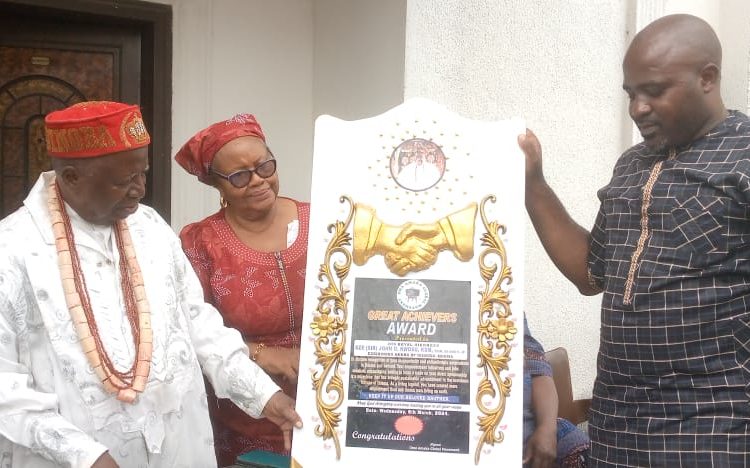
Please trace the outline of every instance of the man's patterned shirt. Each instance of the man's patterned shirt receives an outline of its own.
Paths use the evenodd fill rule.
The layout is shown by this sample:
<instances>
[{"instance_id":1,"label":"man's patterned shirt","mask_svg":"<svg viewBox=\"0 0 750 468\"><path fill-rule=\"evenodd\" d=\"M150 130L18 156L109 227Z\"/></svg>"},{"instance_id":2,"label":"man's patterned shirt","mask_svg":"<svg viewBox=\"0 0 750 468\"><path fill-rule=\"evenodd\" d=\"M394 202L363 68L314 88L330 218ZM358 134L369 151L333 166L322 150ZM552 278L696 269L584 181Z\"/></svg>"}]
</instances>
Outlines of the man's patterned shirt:
<instances>
[{"instance_id":1,"label":"man's patterned shirt","mask_svg":"<svg viewBox=\"0 0 750 468\"><path fill-rule=\"evenodd\" d=\"M750 119L740 112L730 111L728 117L708 134L684 148L673 149L664 154L653 154L642 142L620 156L610 183L598 192L602 204L592 233L589 267L590 280L603 289L601 340L590 427L593 464L627 466L750 466L750 312Z\"/></svg>"}]
</instances>

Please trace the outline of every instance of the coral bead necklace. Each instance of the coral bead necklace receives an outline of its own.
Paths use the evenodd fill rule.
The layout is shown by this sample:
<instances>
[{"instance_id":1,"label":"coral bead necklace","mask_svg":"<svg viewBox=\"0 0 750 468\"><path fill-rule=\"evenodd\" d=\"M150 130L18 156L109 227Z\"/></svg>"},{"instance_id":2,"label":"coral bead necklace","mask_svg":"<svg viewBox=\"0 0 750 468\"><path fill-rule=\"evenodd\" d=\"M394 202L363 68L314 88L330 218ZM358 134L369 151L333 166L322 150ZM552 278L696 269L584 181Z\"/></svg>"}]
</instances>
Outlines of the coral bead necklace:
<instances>
[{"instance_id":1,"label":"coral bead necklace","mask_svg":"<svg viewBox=\"0 0 750 468\"><path fill-rule=\"evenodd\" d=\"M120 279L127 317L129 321L136 352L133 363L129 369L120 372L113 364L102 343L93 313L74 239L72 228L56 179L48 186L48 203L58 257L58 264L67 306L80 343L89 363L101 381L106 391L117 394L117 399L131 404L140 392L144 391L150 370L152 351L152 334L149 305L145 293L141 271L135 253L126 220L117 220L113 227L120 260Z\"/></svg>"}]
</instances>

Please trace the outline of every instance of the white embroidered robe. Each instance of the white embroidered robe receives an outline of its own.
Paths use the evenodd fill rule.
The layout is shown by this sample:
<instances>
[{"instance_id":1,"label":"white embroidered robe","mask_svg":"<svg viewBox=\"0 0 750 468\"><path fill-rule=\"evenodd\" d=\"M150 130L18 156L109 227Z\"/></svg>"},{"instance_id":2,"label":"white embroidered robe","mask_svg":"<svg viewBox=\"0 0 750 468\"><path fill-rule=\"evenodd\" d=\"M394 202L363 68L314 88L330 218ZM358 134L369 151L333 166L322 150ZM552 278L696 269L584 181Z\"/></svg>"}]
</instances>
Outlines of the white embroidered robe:
<instances>
[{"instance_id":1,"label":"white embroidered robe","mask_svg":"<svg viewBox=\"0 0 750 468\"><path fill-rule=\"evenodd\" d=\"M57 258L47 207L47 186L54 173L44 173L18 211L0 221L0 468L88 467L107 449L121 467L211 467L216 465L201 368L221 397L230 398L252 416L258 418L267 401L279 388L247 356L248 351L237 330L225 328L218 312L203 300L202 288L172 229L153 209L143 206L127 219L151 310L154 341L151 369L147 386L134 404L120 403L113 394L106 393L84 355L69 316L58 271ZM130 367L135 352L131 332L123 305L117 254L111 230L92 227L72 212L71 217L79 255L101 339L117 369Z\"/></svg>"}]
</instances>

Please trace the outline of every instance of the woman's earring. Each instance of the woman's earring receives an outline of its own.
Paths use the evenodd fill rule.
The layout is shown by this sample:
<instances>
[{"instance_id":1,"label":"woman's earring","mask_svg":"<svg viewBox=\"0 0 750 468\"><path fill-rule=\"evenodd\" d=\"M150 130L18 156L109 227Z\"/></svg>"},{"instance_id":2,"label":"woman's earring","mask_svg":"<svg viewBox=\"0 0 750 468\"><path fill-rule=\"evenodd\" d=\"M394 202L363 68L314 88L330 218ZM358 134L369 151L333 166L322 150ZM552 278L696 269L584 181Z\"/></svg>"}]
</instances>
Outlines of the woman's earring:
<instances>
[{"instance_id":1,"label":"woman's earring","mask_svg":"<svg viewBox=\"0 0 750 468\"><path fill-rule=\"evenodd\" d=\"M226 209L229 204L226 199L222 196L220 196L220 205L222 209Z\"/></svg>"}]
</instances>

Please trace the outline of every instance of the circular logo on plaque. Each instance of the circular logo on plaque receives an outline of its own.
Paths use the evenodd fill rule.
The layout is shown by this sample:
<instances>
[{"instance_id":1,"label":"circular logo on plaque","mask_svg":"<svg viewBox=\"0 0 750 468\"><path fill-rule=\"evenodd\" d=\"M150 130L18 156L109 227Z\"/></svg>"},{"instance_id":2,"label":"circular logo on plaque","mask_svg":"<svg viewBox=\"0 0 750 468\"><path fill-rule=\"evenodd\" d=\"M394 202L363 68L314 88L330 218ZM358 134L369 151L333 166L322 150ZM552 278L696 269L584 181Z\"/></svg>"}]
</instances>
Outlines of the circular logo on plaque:
<instances>
[{"instance_id":1,"label":"circular logo on plaque","mask_svg":"<svg viewBox=\"0 0 750 468\"><path fill-rule=\"evenodd\" d=\"M445 171L446 159L440 147L432 141L419 138L413 138L405 141L395 148L390 159L390 165L391 175L398 185L405 189L412 191L422 191L431 188L441 180Z\"/></svg>"},{"instance_id":2,"label":"circular logo on plaque","mask_svg":"<svg viewBox=\"0 0 750 468\"><path fill-rule=\"evenodd\" d=\"M400 284L397 290L396 297L399 304L405 309L411 311L421 310L427 303L429 299L429 290L425 284L418 280L407 280Z\"/></svg>"}]
</instances>

